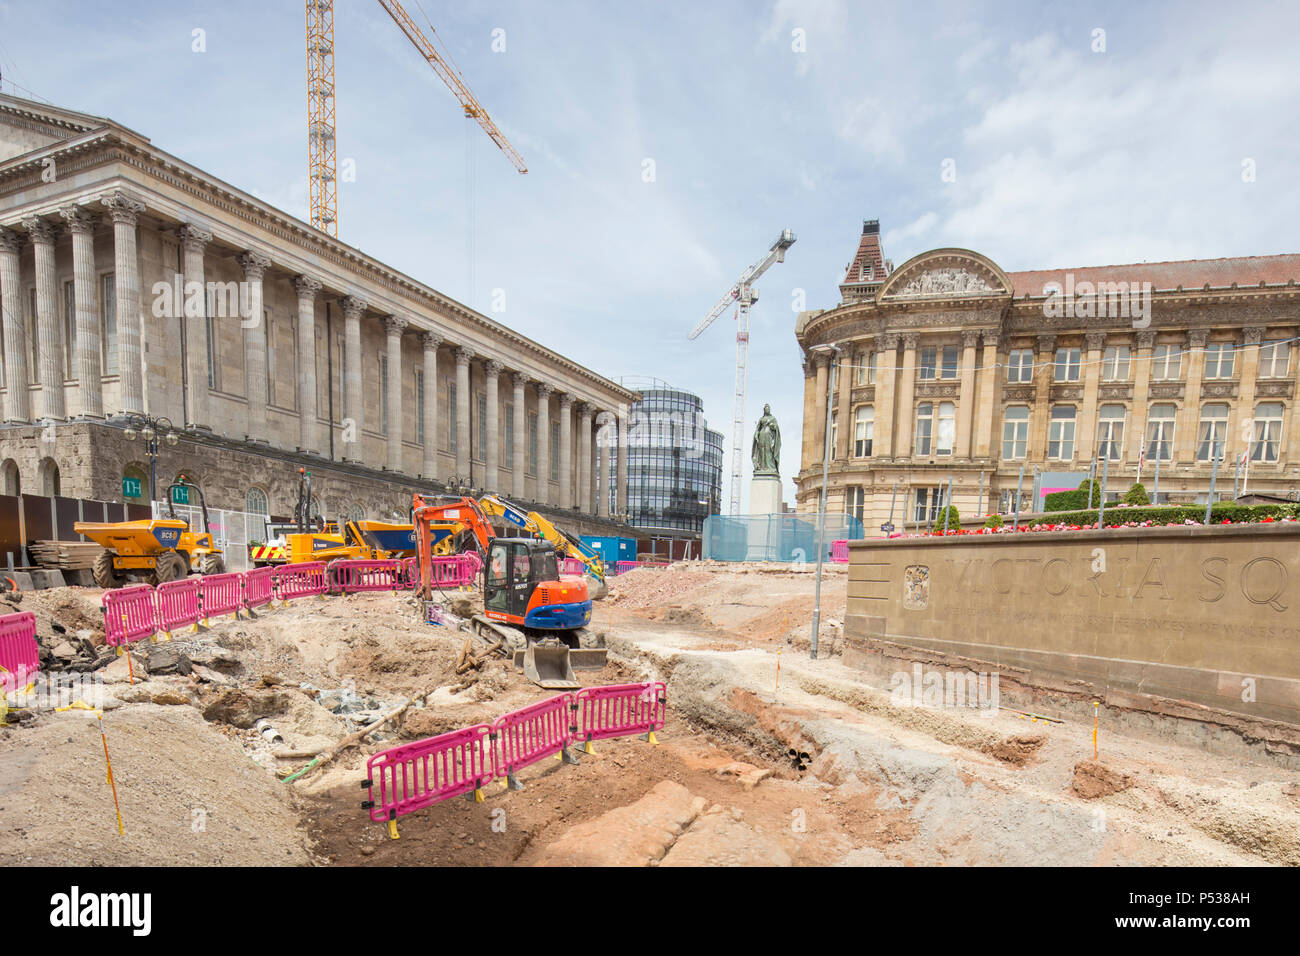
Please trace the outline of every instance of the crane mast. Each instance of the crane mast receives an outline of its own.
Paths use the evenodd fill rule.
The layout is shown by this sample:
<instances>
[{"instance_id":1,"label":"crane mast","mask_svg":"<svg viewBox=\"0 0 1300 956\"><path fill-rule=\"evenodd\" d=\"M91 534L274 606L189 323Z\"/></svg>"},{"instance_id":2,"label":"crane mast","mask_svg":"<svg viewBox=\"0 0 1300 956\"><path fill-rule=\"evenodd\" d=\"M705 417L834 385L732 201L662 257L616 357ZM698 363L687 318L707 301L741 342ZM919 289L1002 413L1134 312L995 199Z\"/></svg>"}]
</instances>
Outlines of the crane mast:
<instances>
[{"instance_id":1,"label":"crane mast","mask_svg":"<svg viewBox=\"0 0 1300 956\"><path fill-rule=\"evenodd\" d=\"M784 229L765 256L746 269L738 280L688 336L693 341L728 308L734 303L737 308L735 390L733 412L732 441L732 461L729 511L731 515L739 515L742 477L742 440L745 429L745 404L747 381L747 360L749 340L749 313L751 305L758 299L758 290L752 286L773 264L784 261L785 252L797 240L791 229Z\"/></svg>"}]
</instances>

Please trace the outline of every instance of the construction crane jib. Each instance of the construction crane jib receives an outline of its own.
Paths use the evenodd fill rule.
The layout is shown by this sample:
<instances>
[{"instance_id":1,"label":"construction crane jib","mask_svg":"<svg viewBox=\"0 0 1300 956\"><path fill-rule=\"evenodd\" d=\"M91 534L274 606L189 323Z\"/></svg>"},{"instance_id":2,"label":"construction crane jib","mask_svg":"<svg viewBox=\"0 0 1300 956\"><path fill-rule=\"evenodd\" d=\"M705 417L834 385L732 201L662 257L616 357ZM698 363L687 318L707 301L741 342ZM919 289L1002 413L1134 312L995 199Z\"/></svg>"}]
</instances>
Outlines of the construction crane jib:
<instances>
[{"instance_id":1,"label":"construction crane jib","mask_svg":"<svg viewBox=\"0 0 1300 956\"><path fill-rule=\"evenodd\" d=\"M749 336L749 309L758 298L758 290L752 286L773 264L784 261L785 252L797 240L791 229L784 229L772 245L766 255L748 268L730 289L688 336L693 341L725 311L734 304L737 308L735 392L732 431L732 460L729 510L732 515L740 514L740 494L742 477L742 439L745 432L745 404L747 377L747 359Z\"/></svg>"}]
</instances>

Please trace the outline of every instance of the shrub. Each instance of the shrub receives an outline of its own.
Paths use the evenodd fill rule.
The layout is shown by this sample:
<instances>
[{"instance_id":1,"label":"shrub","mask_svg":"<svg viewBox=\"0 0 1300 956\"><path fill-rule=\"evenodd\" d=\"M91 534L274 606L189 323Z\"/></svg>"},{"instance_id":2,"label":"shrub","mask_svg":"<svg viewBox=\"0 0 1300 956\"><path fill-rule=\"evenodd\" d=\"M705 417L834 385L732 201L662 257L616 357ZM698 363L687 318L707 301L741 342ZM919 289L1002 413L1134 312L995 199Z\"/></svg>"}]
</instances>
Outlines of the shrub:
<instances>
[{"instance_id":1,"label":"shrub","mask_svg":"<svg viewBox=\"0 0 1300 956\"><path fill-rule=\"evenodd\" d=\"M1139 482L1133 484L1123 497L1122 501L1128 505L1143 506L1150 505L1151 503L1144 486Z\"/></svg>"},{"instance_id":2,"label":"shrub","mask_svg":"<svg viewBox=\"0 0 1300 956\"><path fill-rule=\"evenodd\" d=\"M1106 521L1107 525L1134 522L1150 522L1154 525L1182 525L1188 520L1203 524L1205 517L1205 505L1168 506L1129 507L1117 511L1107 510ZM1238 505L1231 502L1220 502L1213 505L1211 511L1211 522L1217 524L1226 520L1236 523L1257 523L1266 518L1279 519L1287 517L1300 517L1300 506L1288 504ZM1084 525L1095 524L1098 520L1098 509L1053 513L1050 518L1041 518L1032 522L1033 527L1047 524Z\"/></svg>"},{"instance_id":3,"label":"shrub","mask_svg":"<svg viewBox=\"0 0 1300 956\"><path fill-rule=\"evenodd\" d=\"M999 514L993 514L988 517L984 523L983 527L987 529L994 529L1003 527L1004 523L1003 515Z\"/></svg>"},{"instance_id":4,"label":"shrub","mask_svg":"<svg viewBox=\"0 0 1300 956\"><path fill-rule=\"evenodd\" d=\"M941 508L938 512L933 524L932 530L938 532L943 532L945 525L945 514L947 514L947 531L961 531L958 509L954 505L950 505L945 508Z\"/></svg>"}]
</instances>

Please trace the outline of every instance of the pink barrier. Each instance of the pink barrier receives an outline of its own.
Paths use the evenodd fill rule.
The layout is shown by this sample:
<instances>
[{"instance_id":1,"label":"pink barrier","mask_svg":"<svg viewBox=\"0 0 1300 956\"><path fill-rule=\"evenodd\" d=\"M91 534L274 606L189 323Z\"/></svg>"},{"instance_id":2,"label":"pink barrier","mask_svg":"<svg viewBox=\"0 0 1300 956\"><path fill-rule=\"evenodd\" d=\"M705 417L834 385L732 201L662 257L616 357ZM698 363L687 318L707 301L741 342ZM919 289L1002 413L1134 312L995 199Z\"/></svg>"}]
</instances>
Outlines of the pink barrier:
<instances>
[{"instance_id":1,"label":"pink barrier","mask_svg":"<svg viewBox=\"0 0 1300 956\"><path fill-rule=\"evenodd\" d=\"M274 568L273 579L273 586L276 597L286 603L290 600L304 596L323 595L327 587L326 565L320 561L303 563L282 565Z\"/></svg>"},{"instance_id":2,"label":"pink barrier","mask_svg":"<svg viewBox=\"0 0 1300 956\"><path fill-rule=\"evenodd\" d=\"M200 607L200 580L196 577L161 583L155 590L157 609L157 619L158 629L169 635L178 628L189 625L196 626L202 615Z\"/></svg>"},{"instance_id":3,"label":"pink barrier","mask_svg":"<svg viewBox=\"0 0 1300 956\"><path fill-rule=\"evenodd\" d=\"M232 572L215 575L207 575L199 578L199 602L202 616L205 621L215 615L229 614L237 614L242 602L241 574Z\"/></svg>"},{"instance_id":4,"label":"pink barrier","mask_svg":"<svg viewBox=\"0 0 1300 956\"><path fill-rule=\"evenodd\" d=\"M615 563L614 575L618 575L632 570L646 568L653 568L660 569L669 567L669 562L620 561Z\"/></svg>"},{"instance_id":5,"label":"pink barrier","mask_svg":"<svg viewBox=\"0 0 1300 956\"><path fill-rule=\"evenodd\" d=\"M588 743L593 740L637 734L647 734L663 728L666 715L666 685L660 681L584 688L574 694L576 713L574 738Z\"/></svg>"},{"instance_id":6,"label":"pink barrier","mask_svg":"<svg viewBox=\"0 0 1300 956\"><path fill-rule=\"evenodd\" d=\"M573 738L570 723L570 711L574 697L569 694L561 694L497 718L493 725L492 767L495 777L506 777L513 789L521 789L514 779L515 772L549 756L562 753Z\"/></svg>"},{"instance_id":7,"label":"pink barrier","mask_svg":"<svg viewBox=\"0 0 1300 956\"><path fill-rule=\"evenodd\" d=\"M483 568L483 562L478 553L470 551L459 555L463 568L463 574L466 584L473 584L474 580Z\"/></svg>"},{"instance_id":8,"label":"pink barrier","mask_svg":"<svg viewBox=\"0 0 1300 956\"><path fill-rule=\"evenodd\" d=\"M383 560L337 560L328 565L331 592L352 593L372 591L396 591L405 587L405 573L401 559Z\"/></svg>"},{"instance_id":9,"label":"pink barrier","mask_svg":"<svg viewBox=\"0 0 1300 956\"><path fill-rule=\"evenodd\" d=\"M418 560L415 556L402 559L403 579L403 589L414 589L418 583L419 577Z\"/></svg>"},{"instance_id":10,"label":"pink barrier","mask_svg":"<svg viewBox=\"0 0 1300 956\"><path fill-rule=\"evenodd\" d=\"M368 789L370 799L361 804L375 822L390 821L390 832L396 837L394 822L397 817L426 807L448 798L478 790L494 776L489 756L489 725L480 724L376 753L367 760L367 779L361 785Z\"/></svg>"},{"instance_id":11,"label":"pink barrier","mask_svg":"<svg viewBox=\"0 0 1300 956\"><path fill-rule=\"evenodd\" d=\"M6 691L23 688L30 682L39 669L39 650L35 635L35 615L31 612L17 612L0 617L0 664L6 673L0 674L0 683Z\"/></svg>"},{"instance_id":12,"label":"pink barrier","mask_svg":"<svg viewBox=\"0 0 1300 956\"><path fill-rule=\"evenodd\" d=\"M270 604L274 597L274 566L264 566L242 574L243 593L242 598L242 607L248 610Z\"/></svg>"},{"instance_id":13,"label":"pink barrier","mask_svg":"<svg viewBox=\"0 0 1300 956\"><path fill-rule=\"evenodd\" d=\"M831 551L831 561L838 563L847 563L849 559L848 540L837 540L832 542Z\"/></svg>"},{"instance_id":14,"label":"pink barrier","mask_svg":"<svg viewBox=\"0 0 1300 956\"><path fill-rule=\"evenodd\" d=\"M581 560L574 558L564 558L561 570L561 574L568 575L584 575L586 571L586 566Z\"/></svg>"},{"instance_id":15,"label":"pink barrier","mask_svg":"<svg viewBox=\"0 0 1300 956\"><path fill-rule=\"evenodd\" d=\"M105 592L101 600L104 617L106 642L108 646L120 646L154 634L157 629L157 613L154 588L146 584L141 584Z\"/></svg>"},{"instance_id":16,"label":"pink barrier","mask_svg":"<svg viewBox=\"0 0 1300 956\"><path fill-rule=\"evenodd\" d=\"M463 555L432 557L431 567L433 585L438 588L452 588L475 584L477 568L481 566L476 555ZM418 579L418 570L415 577Z\"/></svg>"},{"instance_id":17,"label":"pink barrier","mask_svg":"<svg viewBox=\"0 0 1300 956\"><path fill-rule=\"evenodd\" d=\"M638 565L636 561L619 561L615 563L614 574L619 575L631 570L635 569Z\"/></svg>"}]
</instances>

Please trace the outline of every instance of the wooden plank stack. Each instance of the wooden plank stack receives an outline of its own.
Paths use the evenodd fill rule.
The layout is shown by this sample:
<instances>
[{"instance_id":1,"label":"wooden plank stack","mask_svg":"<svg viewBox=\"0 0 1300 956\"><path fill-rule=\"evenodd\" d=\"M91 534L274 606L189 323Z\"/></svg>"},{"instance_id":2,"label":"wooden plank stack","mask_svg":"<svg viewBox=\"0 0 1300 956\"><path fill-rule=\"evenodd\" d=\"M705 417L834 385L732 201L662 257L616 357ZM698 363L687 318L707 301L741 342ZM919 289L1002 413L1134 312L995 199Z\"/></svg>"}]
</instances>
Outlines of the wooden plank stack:
<instances>
[{"instance_id":1,"label":"wooden plank stack","mask_svg":"<svg viewBox=\"0 0 1300 956\"><path fill-rule=\"evenodd\" d=\"M37 563L42 567L69 570L90 569L96 557L104 548L94 542L74 541L57 541L45 540L32 543L27 548Z\"/></svg>"}]
</instances>

